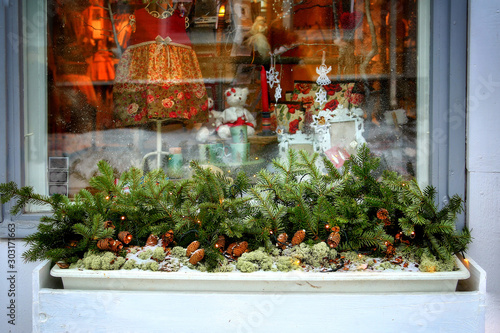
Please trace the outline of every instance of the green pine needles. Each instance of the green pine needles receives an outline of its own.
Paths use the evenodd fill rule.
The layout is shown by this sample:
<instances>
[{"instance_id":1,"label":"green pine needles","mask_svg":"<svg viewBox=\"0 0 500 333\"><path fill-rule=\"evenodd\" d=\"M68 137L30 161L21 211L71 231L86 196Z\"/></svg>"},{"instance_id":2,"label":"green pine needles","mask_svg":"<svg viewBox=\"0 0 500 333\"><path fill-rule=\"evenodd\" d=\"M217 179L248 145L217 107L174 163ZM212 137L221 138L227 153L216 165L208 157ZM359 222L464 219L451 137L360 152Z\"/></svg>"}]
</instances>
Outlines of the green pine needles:
<instances>
[{"instance_id":1,"label":"green pine needles","mask_svg":"<svg viewBox=\"0 0 500 333\"><path fill-rule=\"evenodd\" d=\"M430 186L422 190L414 179L406 179L396 173L380 170L380 160L371 154L367 146L363 146L338 171L326 157L299 151L289 150L287 158L273 161L272 170L262 169L252 181L243 172L231 178L191 161L192 178L176 181L170 180L160 169L145 173L134 167L118 176L111 166L102 160L98 165L99 174L91 179L92 192L83 189L71 200L58 194L50 197L36 194L30 187L18 188L15 183L0 184L0 191L3 203L13 200L12 213L17 215L28 204L49 206L53 213L42 218L37 232L25 238L30 248L23 255L26 261L45 259L72 263L83 257L83 253L102 251L97 247L98 240L116 238L121 231L128 231L134 236L131 245L144 245L149 235L153 234L159 237L172 230L174 235L173 245L186 246L196 239L205 251L205 265L210 270L215 270L226 259L215 245L221 235L229 242L247 241L251 250L264 247L268 252L276 249L278 234L285 233L292 236L299 230L306 230L306 242L314 244L326 241L339 251L354 251L376 255L391 256L395 247L412 254L417 258L433 256L440 261L449 262L455 253L465 251L472 237L467 227L458 233L455 229L456 218L463 210L462 198L455 195L441 209L435 204L436 189ZM336 232L340 238L339 244L330 242L329 237Z\"/></svg>"}]
</instances>

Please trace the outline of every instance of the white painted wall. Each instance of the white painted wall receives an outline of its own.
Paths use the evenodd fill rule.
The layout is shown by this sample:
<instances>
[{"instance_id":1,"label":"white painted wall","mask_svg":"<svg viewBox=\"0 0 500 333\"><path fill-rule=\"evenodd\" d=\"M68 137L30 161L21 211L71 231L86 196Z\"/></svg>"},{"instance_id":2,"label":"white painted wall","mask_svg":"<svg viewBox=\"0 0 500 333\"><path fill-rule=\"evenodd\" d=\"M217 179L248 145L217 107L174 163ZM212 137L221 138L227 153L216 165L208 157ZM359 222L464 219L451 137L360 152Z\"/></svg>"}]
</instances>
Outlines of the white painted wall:
<instances>
[{"instance_id":1,"label":"white painted wall","mask_svg":"<svg viewBox=\"0 0 500 333\"><path fill-rule=\"evenodd\" d=\"M468 226L473 229L474 240L467 254L475 259L487 272L488 303L486 325L486 332L500 332L500 174L500 102L500 1L475 0L470 2L470 22L469 74L468 85L469 89L468 130L467 136L468 150L467 158L468 174L467 212ZM8 326L5 315L8 300L7 269L7 240L0 240L0 282L1 290L0 303L1 309L0 332L31 332L31 272L36 264L22 264L20 256L24 250L22 241L16 241L17 260L16 303L16 326Z\"/></svg>"},{"instance_id":2,"label":"white painted wall","mask_svg":"<svg viewBox=\"0 0 500 333\"><path fill-rule=\"evenodd\" d=\"M500 326L500 184L500 112L500 5L500 1L475 0L470 2L469 33L469 57L468 100L467 165L468 175L467 210L468 224L471 229L474 240L468 252L487 273L487 299L486 332L500 332Z\"/></svg>"},{"instance_id":3,"label":"white painted wall","mask_svg":"<svg viewBox=\"0 0 500 333\"><path fill-rule=\"evenodd\" d=\"M32 331L32 271L39 263L23 263L21 255L26 249L24 241L18 240L13 241L15 248L16 261L14 271L17 273L11 274L6 272L13 270L7 265L9 244L7 239L0 239L0 310L0 332L5 333L26 333ZM7 315L11 310L6 308L10 305L10 299L15 299L15 326L8 323L10 319ZM7 280L11 275L15 275L14 285L14 289L11 289L11 281ZM15 297L9 297L9 290L13 290L15 290Z\"/></svg>"}]
</instances>

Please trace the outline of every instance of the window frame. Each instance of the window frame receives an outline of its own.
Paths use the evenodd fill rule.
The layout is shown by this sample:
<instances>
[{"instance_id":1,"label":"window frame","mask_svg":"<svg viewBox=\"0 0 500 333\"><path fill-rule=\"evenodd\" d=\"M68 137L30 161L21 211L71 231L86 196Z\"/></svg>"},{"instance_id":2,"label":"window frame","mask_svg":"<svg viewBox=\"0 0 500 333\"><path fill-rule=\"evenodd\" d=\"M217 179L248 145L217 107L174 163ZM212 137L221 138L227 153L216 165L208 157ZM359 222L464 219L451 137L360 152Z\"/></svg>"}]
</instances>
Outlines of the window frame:
<instances>
[{"instance_id":1,"label":"window frame","mask_svg":"<svg viewBox=\"0 0 500 333\"><path fill-rule=\"evenodd\" d=\"M457 194L465 199L466 187L466 89L467 82L468 10L469 2L466 0L445 0L443 1L431 1L430 34L429 94L429 152L430 184L437 188L437 200L439 205L445 203L450 195ZM25 186L24 144L25 134L23 111L24 107L23 56L23 43L29 42L22 34L23 29L22 6L18 1L3 0L0 4L0 46L0 63L3 69L0 73L0 183L12 181ZM39 220L43 213L25 213L14 216L10 215L11 202L0 206L0 238L8 238L8 224L16 223L16 238L22 238L36 231ZM456 225L460 230L465 224L465 217L463 213Z\"/></svg>"}]
</instances>

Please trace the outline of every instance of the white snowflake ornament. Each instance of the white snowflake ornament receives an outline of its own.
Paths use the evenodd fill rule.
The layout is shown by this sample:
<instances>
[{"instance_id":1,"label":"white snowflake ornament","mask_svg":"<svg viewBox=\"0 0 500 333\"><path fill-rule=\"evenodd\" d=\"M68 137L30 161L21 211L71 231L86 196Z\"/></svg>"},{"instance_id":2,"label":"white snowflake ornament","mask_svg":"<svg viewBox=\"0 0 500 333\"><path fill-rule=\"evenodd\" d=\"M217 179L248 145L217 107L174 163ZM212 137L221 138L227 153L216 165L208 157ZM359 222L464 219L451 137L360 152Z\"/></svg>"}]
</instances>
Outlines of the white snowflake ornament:
<instances>
[{"instance_id":1,"label":"white snowflake ornament","mask_svg":"<svg viewBox=\"0 0 500 333\"><path fill-rule=\"evenodd\" d=\"M266 71L267 79L267 83L269 84L270 88L273 88L274 84L279 84L280 82L278 77L280 72L276 71L275 60L274 54L271 53L270 66L270 67L269 71Z\"/></svg>"},{"instance_id":2,"label":"white snowflake ornament","mask_svg":"<svg viewBox=\"0 0 500 333\"><path fill-rule=\"evenodd\" d=\"M266 71L267 78L267 82L272 89L274 85L278 79L278 71L277 73L274 67L272 67L268 70L270 71Z\"/></svg>"},{"instance_id":3,"label":"white snowflake ornament","mask_svg":"<svg viewBox=\"0 0 500 333\"><path fill-rule=\"evenodd\" d=\"M278 80L276 89L275 90L275 96L274 96L276 101L277 101L281 98L282 94L282 88L281 88L279 80Z\"/></svg>"},{"instance_id":4,"label":"white snowflake ornament","mask_svg":"<svg viewBox=\"0 0 500 333\"><path fill-rule=\"evenodd\" d=\"M315 102L321 105L322 105L327 102L327 93L325 89L321 87L320 88L315 94L316 96Z\"/></svg>"}]
</instances>

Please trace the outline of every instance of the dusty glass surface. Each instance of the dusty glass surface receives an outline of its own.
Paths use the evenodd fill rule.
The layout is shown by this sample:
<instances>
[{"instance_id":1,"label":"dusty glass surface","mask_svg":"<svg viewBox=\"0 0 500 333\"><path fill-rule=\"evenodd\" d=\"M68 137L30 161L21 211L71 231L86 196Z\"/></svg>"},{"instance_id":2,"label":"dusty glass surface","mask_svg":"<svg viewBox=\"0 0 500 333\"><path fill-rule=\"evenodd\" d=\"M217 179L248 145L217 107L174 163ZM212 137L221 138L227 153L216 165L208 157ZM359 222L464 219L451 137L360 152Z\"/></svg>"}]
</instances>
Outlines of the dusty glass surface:
<instances>
[{"instance_id":1,"label":"dusty glass surface","mask_svg":"<svg viewBox=\"0 0 500 333\"><path fill-rule=\"evenodd\" d=\"M428 58L416 56L428 54L428 45L417 45L428 28L418 13L422 6L418 1L303 0L255 1L233 0L164 1L60 0L34 1L24 0L25 16L28 21L40 13L44 15L39 33L45 47L34 50L30 41L25 54L41 53L47 56L34 65L27 62L26 81L31 81L33 65L46 75L43 96L36 96L34 87L27 87L27 101L35 106L26 110L28 122L45 123L44 140L27 141L27 176L30 181L42 183L40 192L73 194L82 188L86 188L99 160L106 159L120 172L132 166L150 170L161 166L172 179L189 176L189 161L194 159L231 173L242 170L253 176L261 168L270 168L270 161L280 155L280 147L294 146L332 156L337 152L353 152L357 145L366 142L373 152L381 156L384 165L405 174L416 175L417 166L425 165L425 155L419 155L426 126L425 102L417 88L422 79L422 64L428 64ZM319 116L321 111L327 111L326 118L339 116L361 119L362 128L353 128L353 121L329 123ZM317 133L326 125L332 142L317 143ZM31 153L38 142L36 160ZM342 138L342 133L348 133L350 139ZM40 155L44 168L39 168Z\"/></svg>"}]
</instances>

